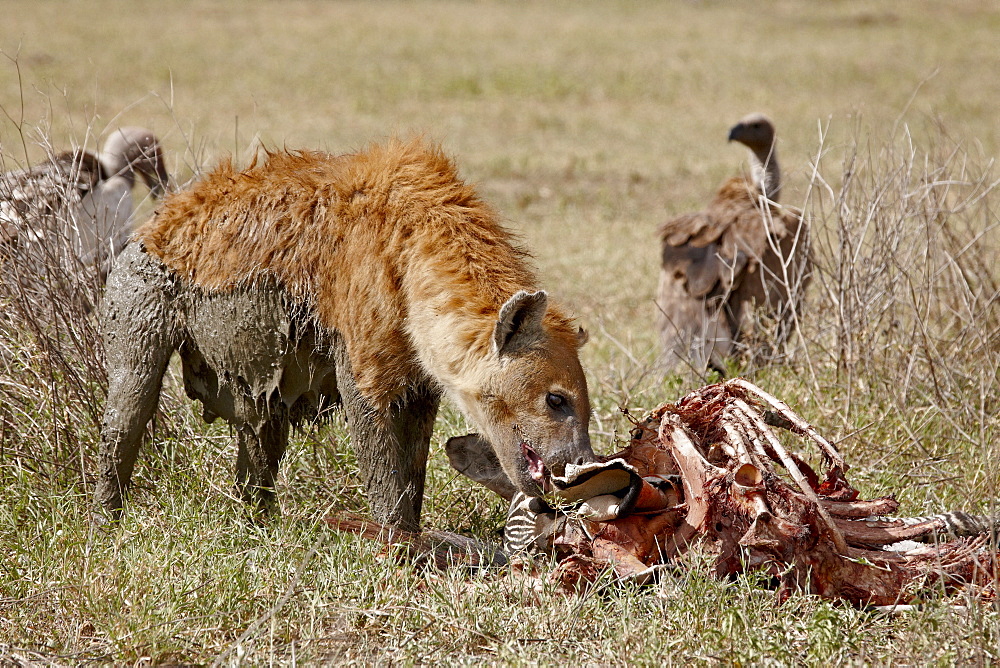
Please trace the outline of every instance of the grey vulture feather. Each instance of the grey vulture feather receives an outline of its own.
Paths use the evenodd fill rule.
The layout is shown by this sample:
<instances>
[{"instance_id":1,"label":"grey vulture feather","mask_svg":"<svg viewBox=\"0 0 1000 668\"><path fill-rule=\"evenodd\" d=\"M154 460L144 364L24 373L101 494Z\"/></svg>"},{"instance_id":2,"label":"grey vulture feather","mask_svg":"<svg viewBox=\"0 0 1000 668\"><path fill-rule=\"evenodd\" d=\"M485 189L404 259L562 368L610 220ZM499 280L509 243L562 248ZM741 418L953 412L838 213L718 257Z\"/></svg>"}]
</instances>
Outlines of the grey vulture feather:
<instances>
[{"instance_id":1,"label":"grey vulture feather","mask_svg":"<svg viewBox=\"0 0 1000 668\"><path fill-rule=\"evenodd\" d=\"M132 190L138 174L148 186L153 197L161 197L170 183L159 142L150 131L140 127L123 127L112 132L98 155L81 149L62 153L28 169L8 172L0 176L0 263L7 265L4 273L8 279L12 264L19 277L30 277L50 267L42 266L58 262L63 271L77 272L81 269L96 267L102 277L109 268L111 259L123 248L131 235L134 209Z\"/></svg>"},{"instance_id":2,"label":"grey vulture feather","mask_svg":"<svg viewBox=\"0 0 1000 668\"><path fill-rule=\"evenodd\" d=\"M763 114L750 114L729 130L729 140L745 144L750 150L751 174L727 179L704 211L682 215L662 224L659 229L661 244L661 270L657 296L658 326L668 368L688 363L699 371L709 367L722 371L723 359L735 354L740 337L746 334L750 311L758 304L775 322L775 346L781 346L794 327L803 290L808 282L811 262L806 228L800 212L777 204L781 186L781 175L775 147L774 124Z\"/></svg>"}]
</instances>

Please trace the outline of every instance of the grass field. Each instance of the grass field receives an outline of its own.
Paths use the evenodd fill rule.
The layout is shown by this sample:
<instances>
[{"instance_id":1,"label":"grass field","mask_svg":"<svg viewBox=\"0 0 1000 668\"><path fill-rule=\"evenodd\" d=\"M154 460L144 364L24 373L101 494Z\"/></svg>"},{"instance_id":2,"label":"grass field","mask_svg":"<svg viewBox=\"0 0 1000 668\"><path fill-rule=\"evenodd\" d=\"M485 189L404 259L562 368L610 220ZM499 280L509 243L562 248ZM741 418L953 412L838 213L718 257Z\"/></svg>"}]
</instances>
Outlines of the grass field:
<instances>
[{"instance_id":1,"label":"grass field","mask_svg":"<svg viewBox=\"0 0 1000 668\"><path fill-rule=\"evenodd\" d=\"M742 149L724 142L729 125L750 111L766 111L776 122L786 185L782 199L808 212L819 266L791 363L765 368L732 367L786 401L841 446L864 497L895 493L909 515L957 507L988 512L1000 497L1000 349L998 181L1000 73L995 59L1000 10L990 1L697 2L199 2L7 0L0 42L0 155L5 171L39 160L47 146L95 145L105 129L126 123L148 126L162 139L171 171L182 183L228 154L245 163L262 146L349 151L392 134L423 133L439 142L532 250L544 284L592 334L584 354L594 408L591 433L601 452L616 450L629 426L619 407L639 415L704 383L697 375L667 376L657 370L653 297L658 271L655 226L667 217L702 206L722 180L746 164ZM248 523L230 490L236 449L224 424L204 425L174 375L169 376L155 437L138 461L133 501L120 527L95 529L89 518L103 385L91 322L72 323L76 337L54 340L0 316L0 665L238 663L774 664L1000 664L1000 611L974 602L931 598L917 611L895 616L840 607L801 595L778 607L770 592L751 580L718 584L697 569L642 591L615 587L579 597L531 589L509 572L479 576L416 570L379 559L377 546L330 531L321 519L337 511L366 509L342 421L310 428L292 438L280 480L281 517L264 526ZM451 472L441 444L470 427L447 405L434 432L424 525L490 539L506 512L501 501Z\"/></svg>"}]
</instances>

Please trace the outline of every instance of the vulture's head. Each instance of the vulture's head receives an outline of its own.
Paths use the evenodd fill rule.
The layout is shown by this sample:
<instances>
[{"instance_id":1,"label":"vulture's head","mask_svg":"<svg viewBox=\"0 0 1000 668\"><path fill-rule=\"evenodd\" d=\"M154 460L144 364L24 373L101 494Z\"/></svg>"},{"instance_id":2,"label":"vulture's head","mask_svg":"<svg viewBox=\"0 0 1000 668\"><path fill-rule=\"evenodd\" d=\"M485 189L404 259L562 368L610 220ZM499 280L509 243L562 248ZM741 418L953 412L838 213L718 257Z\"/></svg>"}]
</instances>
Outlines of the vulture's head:
<instances>
[{"instance_id":1,"label":"vulture's head","mask_svg":"<svg viewBox=\"0 0 1000 668\"><path fill-rule=\"evenodd\" d=\"M772 122L767 116L761 113L753 113L743 118L734 126L729 131L728 141L737 141L745 145L757 155L766 155L771 152L775 137L775 130Z\"/></svg>"},{"instance_id":2,"label":"vulture's head","mask_svg":"<svg viewBox=\"0 0 1000 668\"><path fill-rule=\"evenodd\" d=\"M170 183L161 149L155 136L145 128L129 126L115 130L107 139L101 153L101 162L110 175L121 175L134 176L137 172L149 187L153 197L161 197Z\"/></svg>"}]
</instances>

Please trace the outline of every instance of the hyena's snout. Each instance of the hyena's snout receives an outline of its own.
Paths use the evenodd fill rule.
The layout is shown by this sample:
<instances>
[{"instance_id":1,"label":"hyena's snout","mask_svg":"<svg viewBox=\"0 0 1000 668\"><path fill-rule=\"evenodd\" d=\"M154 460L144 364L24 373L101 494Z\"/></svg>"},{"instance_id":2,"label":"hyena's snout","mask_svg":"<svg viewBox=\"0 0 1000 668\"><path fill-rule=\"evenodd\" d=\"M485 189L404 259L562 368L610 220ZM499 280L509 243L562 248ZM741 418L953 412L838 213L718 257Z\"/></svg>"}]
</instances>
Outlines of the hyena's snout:
<instances>
[{"instance_id":1,"label":"hyena's snout","mask_svg":"<svg viewBox=\"0 0 1000 668\"><path fill-rule=\"evenodd\" d=\"M591 447L589 437L580 442L575 442L556 450L547 458L546 465L552 475L562 477L566 475L566 467L570 465L581 466L595 461L596 457Z\"/></svg>"},{"instance_id":2,"label":"hyena's snout","mask_svg":"<svg viewBox=\"0 0 1000 668\"><path fill-rule=\"evenodd\" d=\"M533 484L543 492L550 491L553 478L565 478L569 469L596 461L596 456L592 449L588 433L584 430L575 430L563 438L554 438L538 443L522 440L520 444L521 453L528 476Z\"/></svg>"},{"instance_id":3,"label":"hyena's snout","mask_svg":"<svg viewBox=\"0 0 1000 668\"><path fill-rule=\"evenodd\" d=\"M518 448L513 451L500 447L478 434L451 437L446 445L449 461L456 470L510 501L520 492L530 496L539 496L565 488L567 480L576 478L579 471L600 460L591 449L589 439L584 439L560 448L553 448L548 461L560 472L555 473L549 467L544 458L537 453L534 447L521 440Z\"/></svg>"}]
</instances>

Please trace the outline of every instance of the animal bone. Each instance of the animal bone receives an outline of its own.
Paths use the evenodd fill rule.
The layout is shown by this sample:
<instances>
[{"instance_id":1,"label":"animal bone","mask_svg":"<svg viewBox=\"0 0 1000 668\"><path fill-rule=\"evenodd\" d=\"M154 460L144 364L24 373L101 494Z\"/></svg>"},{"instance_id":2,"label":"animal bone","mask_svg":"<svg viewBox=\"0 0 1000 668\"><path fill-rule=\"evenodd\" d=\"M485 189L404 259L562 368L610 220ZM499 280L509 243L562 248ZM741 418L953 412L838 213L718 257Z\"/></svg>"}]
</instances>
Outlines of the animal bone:
<instances>
[{"instance_id":1,"label":"animal bone","mask_svg":"<svg viewBox=\"0 0 1000 668\"><path fill-rule=\"evenodd\" d=\"M633 465L644 481L681 479L673 496L662 496L670 502L640 512L638 503L603 522L558 509L549 510L558 523L546 525L546 513L536 505L532 518L538 540L520 542L556 554L561 560L551 579L570 588L588 587L608 567L621 579L643 580L668 563L679 561L695 544L714 558L713 574L722 579L749 570L762 570L777 579L779 601L796 589L856 605L891 605L908 601L921 590L952 591L964 588L985 599L995 598L1000 560L995 543L980 535L910 550L897 543L959 531L948 523L949 514L909 521L878 517L897 511L898 503L891 497L863 501L843 476L848 467L835 447L785 404L744 379L737 379L696 390L676 403L663 405L637 424L628 447L608 459ZM770 427L778 424L813 444L830 467L823 479L800 457L787 450ZM528 500L511 507L512 524ZM996 523L972 518L979 529ZM593 477L596 466L587 468Z\"/></svg>"}]
</instances>

